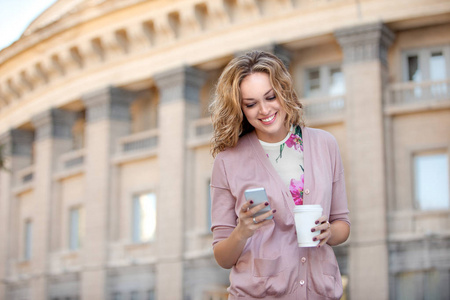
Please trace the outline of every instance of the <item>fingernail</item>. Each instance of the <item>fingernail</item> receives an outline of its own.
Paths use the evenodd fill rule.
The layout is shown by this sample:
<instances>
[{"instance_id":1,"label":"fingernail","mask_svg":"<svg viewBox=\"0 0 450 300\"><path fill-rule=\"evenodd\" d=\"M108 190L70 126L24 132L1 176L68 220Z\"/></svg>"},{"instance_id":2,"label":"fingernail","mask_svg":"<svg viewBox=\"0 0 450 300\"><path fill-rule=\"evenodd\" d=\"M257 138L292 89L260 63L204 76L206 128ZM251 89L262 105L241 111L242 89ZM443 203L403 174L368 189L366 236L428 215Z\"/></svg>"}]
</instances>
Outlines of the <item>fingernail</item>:
<instances>
[{"instance_id":1,"label":"fingernail","mask_svg":"<svg viewBox=\"0 0 450 300\"><path fill-rule=\"evenodd\" d=\"M322 247L320 246L322 245L318 245L318 248Z\"/></svg>"},{"instance_id":2,"label":"fingernail","mask_svg":"<svg viewBox=\"0 0 450 300\"><path fill-rule=\"evenodd\" d=\"M275 213L276 213L276 209L273 209L272 212Z\"/></svg>"},{"instance_id":3,"label":"fingernail","mask_svg":"<svg viewBox=\"0 0 450 300\"><path fill-rule=\"evenodd\" d=\"M315 232L315 229L313 228L312 227L311 232Z\"/></svg>"},{"instance_id":4,"label":"fingernail","mask_svg":"<svg viewBox=\"0 0 450 300\"><path fill-rule=\"evenodd\" d=\"M253 204L254 203L253 200L250 200L250 204Z\"/></svg>"},{"instance_id":5,"label":"fingernail","mask_svg":"<svg viewBox=\"0 0 450 300\"><path fill-rule=\"evenodd\" d=\"M315 220L315 224L319 224L319 223L318 219L316 222Z\"/></svg>"},{"instance_id":6,"label":"fingernail","mask_svg":"<svg viewBox=\"0 0 450 300\"><path fill-rule=\"evenodd\" d=\"M268 206L270 204L267 202L265 202L265 206Z\"/></svg>"},{"instance_id":7,"label":"fingernail","mask_svg":"<svg viewBox=\"0 0 450 300\"><path fill-rule=\"evenodd\" d=\"M318 239L315 237L314 236L313 241L316 241Z\"/></svg>"}]
</instances>

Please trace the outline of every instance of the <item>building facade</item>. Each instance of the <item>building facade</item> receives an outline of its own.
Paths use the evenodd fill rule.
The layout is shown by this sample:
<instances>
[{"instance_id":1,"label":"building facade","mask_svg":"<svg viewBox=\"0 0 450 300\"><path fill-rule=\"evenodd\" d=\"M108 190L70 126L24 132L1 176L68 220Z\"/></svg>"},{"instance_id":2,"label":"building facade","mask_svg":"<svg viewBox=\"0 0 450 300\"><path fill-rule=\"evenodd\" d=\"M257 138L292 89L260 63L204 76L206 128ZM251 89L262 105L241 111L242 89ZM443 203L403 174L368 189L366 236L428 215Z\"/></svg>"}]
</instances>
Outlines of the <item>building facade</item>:
<instances>
[{"instance_id":1,"label":"building facade","mask_svg":"<svg viewBox=\"0 0 450 300\"><path fill-rule=\"evenodd\" d=\"M347 299L450 299L450 209L449 205L450 107L450 2L446 0L145 0L59 0L30 24L20 40L0 51L0 144L5 157L5 168L0 173L0 299L115 299L227 299L228 272L215 263L211 247L209 181L213 159L210 154L211 123L207 110L214 86L225 65L236 55L252 49L261 49L277 54L288 65L305 108L304 115L307 125L330 131L338 141L345 168L352 230L349 241L335 249L345 282Z\"/></svg>"}]
</instances>

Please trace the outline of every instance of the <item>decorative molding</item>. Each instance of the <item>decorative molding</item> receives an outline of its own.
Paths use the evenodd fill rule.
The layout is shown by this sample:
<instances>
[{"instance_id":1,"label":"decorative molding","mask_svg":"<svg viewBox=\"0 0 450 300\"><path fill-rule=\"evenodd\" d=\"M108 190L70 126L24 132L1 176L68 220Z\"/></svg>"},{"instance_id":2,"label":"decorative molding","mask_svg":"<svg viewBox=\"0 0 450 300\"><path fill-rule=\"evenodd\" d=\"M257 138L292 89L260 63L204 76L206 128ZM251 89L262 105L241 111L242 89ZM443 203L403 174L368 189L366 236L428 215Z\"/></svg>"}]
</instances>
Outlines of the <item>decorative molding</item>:
<instances>
[{"instance_id":1,"label":"decorative molding","mask_svg":"<svg viewBox=\"0 0 450 300\"><path fill-rule=\"evenodd\" d=\"M196 103L199 101L199 92L207 77L207 73L192 67L185 66L167 71L154 77L156 84L161 92L161 96L160 103L165 103L180 100L184 100Z\"/></svg>"},{"instance_id":2,"label":"decorative molding","mask_svg":"<svg viewBox=\"0 0 450 300\"><path fill-rule=\"evenodd\" d=\"M366 61L379 60L387 67L387 53L389 46L394 42L395 35L385 24L378 22L379 23L366 24L348 28L338 29L334 34L342 48L344 53L344 63L348 64Z\"/></svg>"},{"instance_id":3,"label":"decorative molding","mask_svg":"<svg viewBox=\"0 0 450 300\"><path fill-rule=\"evenodd\" d=\"M86 119L88 123L106 119L124 121L129 121L130 119L129 106L136 97L137 93L118 88L110 86L85 95L81 98L87 108L87 114Z\"/></svg>"},{"instance_id":4,"label":"decorative molding","mask_svg":"<svg viewBox=\"0 0 450 300\"><path fill-rule=\"evenodd\" d=\"M32 121L36 129L36 141L41 141L47 138L68 139L72 138L71 128L77 117L77 113L60 109L50 109L52 110L45 111L33 117Z\"/></svg>"},{"instance_id":5,"label":"decorative molding","mask_svg":"<svg viewBox=\"0 0 450 300\"><path fill-rule=\"evenodd\" d=\"M42 87L50 86L53 81L63 77L71 76L75 71L89 69L98 66L93 60L101 64L154 49L168 46L213 31L274 15L279 11L286 11L286 7L295 8L289 0L278 0L269 4L270 9L262 9L269 3L263 5L257 0L194 0L170 4L171 10L166 7L156 10L145 19L131 19L121 25L104 32L99 36L87 36L78 38L72 42L67 42L67 46L44 53L38 61L33 61L23 69L13 74L6 74L0 82L0 107L7 106L14 101L20 101L30 93ZM56 17L48 15L41 19L34 20L35 24L30 25L23 37L17 42L0 52L0 64L15 57L20 53L45 40L54 38L59 33L84 23L88 23L97 17L110 13L114 11L145 2L144 0L129 0L116 2L104 1L97 5L95 11L89 6L80 5L69 11L62 11L62 15L49 23L45 23ZM279 53L277 55L285 56Z\"/></svg>"}]
</instances>

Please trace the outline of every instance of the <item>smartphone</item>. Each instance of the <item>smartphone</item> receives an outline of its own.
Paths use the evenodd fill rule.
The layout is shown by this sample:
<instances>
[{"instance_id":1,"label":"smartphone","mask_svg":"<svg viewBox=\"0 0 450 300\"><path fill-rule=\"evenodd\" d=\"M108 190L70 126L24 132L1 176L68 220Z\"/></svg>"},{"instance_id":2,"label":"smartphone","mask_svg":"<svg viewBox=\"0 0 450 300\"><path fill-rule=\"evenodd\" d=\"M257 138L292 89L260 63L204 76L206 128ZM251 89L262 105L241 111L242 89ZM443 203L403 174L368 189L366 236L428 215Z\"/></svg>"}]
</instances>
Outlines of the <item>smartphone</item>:
<instances>
[{"instance_id":1,"label":"smartphone","mask_svg":"<svg viewBox=\"0 0 450 300\"><path fill-rule=\"evenodd\" d=\"M259 188L249 189L244 192L245 197L247 201L252 200L253 200L254 203L249 207L252 208L258 204L268 202L268 198L265 189L263 187ZM261 210L254 214L254 217L256 217L267 212L271 210L270 205L268 205L261 209ZM267 219L272 219L273 217L272 215L266 218Z\"/></svg>"}]
</instances>

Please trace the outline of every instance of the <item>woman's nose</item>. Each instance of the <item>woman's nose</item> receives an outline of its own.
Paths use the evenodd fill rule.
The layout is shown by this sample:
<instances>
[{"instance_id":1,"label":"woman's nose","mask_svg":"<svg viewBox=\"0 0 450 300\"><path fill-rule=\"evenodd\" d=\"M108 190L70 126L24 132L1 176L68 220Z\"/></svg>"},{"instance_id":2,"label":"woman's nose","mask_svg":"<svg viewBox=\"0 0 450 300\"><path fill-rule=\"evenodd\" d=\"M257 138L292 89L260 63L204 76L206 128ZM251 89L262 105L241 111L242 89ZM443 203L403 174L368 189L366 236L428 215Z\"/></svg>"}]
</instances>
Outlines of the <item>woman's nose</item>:
<instances>
[{"instance_id":1,"label":"woman's nose","mask_svg":"<svg viewBox=\"0 0 450 300\"><path fill-rule=\"evenodd\" d=\"M263 115L267 115L269 112L269 108L267 104L263 102L262 102L260 106L260 108L259 113Z\"/></svg>"}]
</instances>

